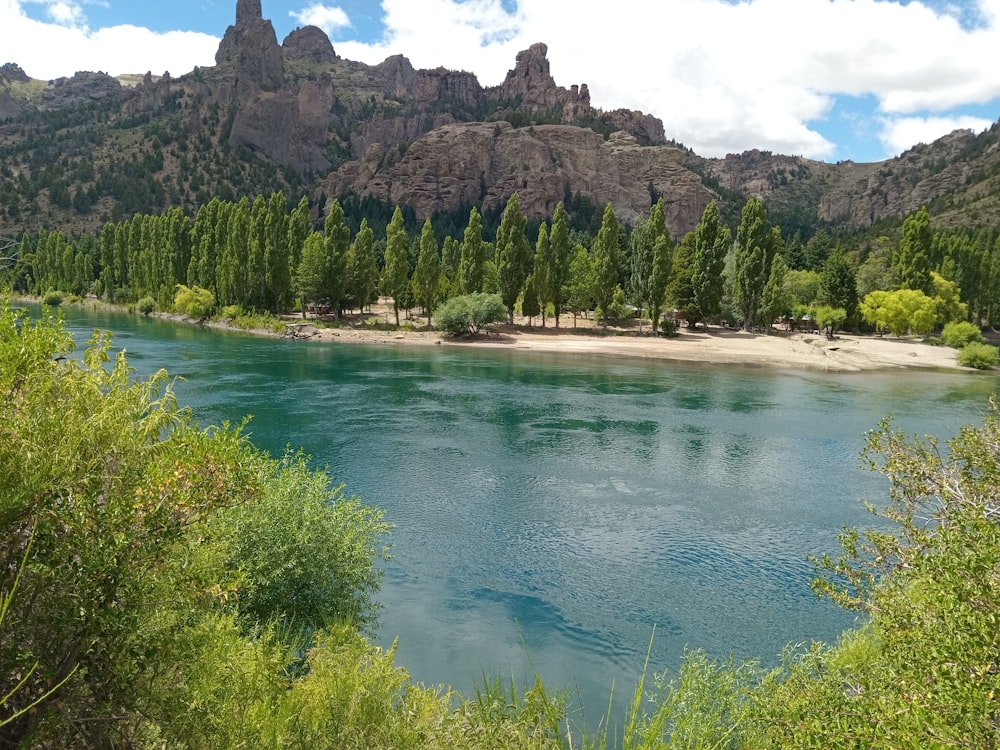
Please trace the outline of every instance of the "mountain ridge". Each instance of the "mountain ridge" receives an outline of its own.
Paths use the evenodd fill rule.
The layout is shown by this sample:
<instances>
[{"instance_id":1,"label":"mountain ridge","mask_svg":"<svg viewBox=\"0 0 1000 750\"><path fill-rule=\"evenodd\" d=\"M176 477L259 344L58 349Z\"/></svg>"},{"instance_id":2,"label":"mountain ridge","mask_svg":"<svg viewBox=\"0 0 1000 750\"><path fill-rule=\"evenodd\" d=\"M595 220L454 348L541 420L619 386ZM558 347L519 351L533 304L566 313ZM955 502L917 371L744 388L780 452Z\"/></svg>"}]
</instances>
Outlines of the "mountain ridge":
<instances>
[{"instance_id":1,"label":"mountain ridge","mask_svg":"<svg viewBox=\"0 0 1000 750\"><path fill-rule=\"evenodd\" d=\"M709 200L719 200L730 219L746 197L761 197L788 230L826 227L863 230L897 220L925 204L943 226L977 226L1000 218L1000 126L978 134L960 130L882 162L836 164L754 150L719 158L702 157L667 138L662 122L652 114L620 109L607 112L593 106L586 83L562 87L550 75L546 44L538 43L520 52L502 84L484 88L470 72L416 68L399 54L373 66L340 58L323 30L308 26L293 30L279 45L271 22L262 17L259 0L237 0L235 23L226 29L213 65L177 77L144 75L132 88L103 73L83 72L45 84L31 79L14 63L0 68L0 224L7 235L60 221L86 230L133 210L158 211L175 204L190 210L213 195L234 196L281 189L310 195L314 202L347 195L411 207L418 220L472 205L496 209L516 190L526 216L546 219L557 202L576 195L598 206L610 201L626 222L645 212L656 197L665 197L669 230L677 237L693 228Z\"/></svg>"}]
</instances>

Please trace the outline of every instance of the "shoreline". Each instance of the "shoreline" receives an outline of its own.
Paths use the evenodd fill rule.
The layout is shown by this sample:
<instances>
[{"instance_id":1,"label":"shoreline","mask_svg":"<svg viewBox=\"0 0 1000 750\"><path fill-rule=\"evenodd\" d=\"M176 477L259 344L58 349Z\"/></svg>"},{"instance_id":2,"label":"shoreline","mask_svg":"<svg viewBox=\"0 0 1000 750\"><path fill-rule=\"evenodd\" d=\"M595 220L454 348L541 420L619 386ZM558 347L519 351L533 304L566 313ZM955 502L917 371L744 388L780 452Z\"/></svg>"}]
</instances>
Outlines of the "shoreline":
<instances>
[{"instance_id":1,"label":"shoreline","mask_svg":"<svg viewBox=\"0 0 1000 750\"><path fill-rule=\"evenodd\" d=\"M911 369L977 373L982 372L958 365L956 349L918 341L841 333L831 340L820 334L778 331L758 334L718 327L681 329L674 339L638 333L636 329L610 327L606 333L591 320L578 317L576 327L567 324L569 316L564 316L563 325L557 329L551 323L526 330L524 323L497 325L498 335L459 339L437 331L400 329L394 330L349 326L328 327L311 318L288 315L282 319L299 329L299 335L278 334L266 329L244 329L222 321L198 321L177 313L153 313L153 317L178 323L253 334L259 336L315 342L374 345L440 346L635 359L729 366L746 366L837 373L854 373ZM122 306L108 304L91 298L76 304L127 312ZM374 312L361 317L365 319L388 315L379 305ZM11 302L39 303L35 299L10 296Z\"/></svg>"}]
</instances>

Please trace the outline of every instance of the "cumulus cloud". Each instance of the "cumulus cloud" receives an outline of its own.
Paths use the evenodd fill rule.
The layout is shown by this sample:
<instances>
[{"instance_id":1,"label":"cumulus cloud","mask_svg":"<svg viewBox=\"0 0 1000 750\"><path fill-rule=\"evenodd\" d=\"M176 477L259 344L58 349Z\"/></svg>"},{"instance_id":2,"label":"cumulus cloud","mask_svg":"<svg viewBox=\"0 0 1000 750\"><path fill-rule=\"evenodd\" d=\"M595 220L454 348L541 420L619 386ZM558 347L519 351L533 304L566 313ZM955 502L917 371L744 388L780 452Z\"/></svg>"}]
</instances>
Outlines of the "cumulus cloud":
<instances>
[{"instance_id":1,"label":"cumulus cloud","mask_svg":"<svg viewBox=\"0 0 1000 750\"><path fill-rule=\"evenodd\" d=\"M344 10L336 6L327 6L320 3L315 3L299 11L289 11L289 16L296 20L299 24L316 26L323 30L328 36L332 35L337 31L351 26L349 18Z\"/></svg>"},{"instance_id":2,"label":"cumulus cloud","mask_svg":"<svg viewBox=\"0 0 1000 750\"><path fill-rule=\"evenodd\" d=\"M67 19L56 23L46 23L29 18L24 12L20 0L0 0L0 47L5 61L17 62L29 76L45 80L70 75L79 70L103 71L113 75L151 71L158 73L169 71L175 75L186 73L195 67L213 65L219 39L210 35L193 32L176 31L160 33L132 25L120 25L94 30L88 28L81 3L46 2L46 13L51 18Z\"/></svg>"},{"instance_id":3,"label":"cumulus cloud","mask_svg":"<svg viewBox=\"0 0 1000 750\"><path fill-rule=\"evenodd\" d=\"M890 153L899 153L921 143L929 143L938 138L955 130L963 129L978 133L990 127L992 122L983 118L968 116L956 117L916 117L884 118L880 138Z\"/></svg>"}]
</instances>

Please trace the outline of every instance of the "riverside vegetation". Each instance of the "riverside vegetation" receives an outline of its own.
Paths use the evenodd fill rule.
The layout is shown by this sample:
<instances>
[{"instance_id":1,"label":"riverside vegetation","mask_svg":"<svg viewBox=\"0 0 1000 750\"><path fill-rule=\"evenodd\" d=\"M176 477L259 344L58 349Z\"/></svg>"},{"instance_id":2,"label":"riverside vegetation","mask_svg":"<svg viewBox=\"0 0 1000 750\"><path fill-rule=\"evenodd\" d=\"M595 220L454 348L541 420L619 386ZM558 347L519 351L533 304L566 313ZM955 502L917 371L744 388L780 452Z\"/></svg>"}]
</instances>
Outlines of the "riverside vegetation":
<instances>
[{"instance_id":1,"label":"riverside vegetation","mask_svg":"<svg viewBox=\"0 0 1000 750\"><path fill-rule=\"evenodd\" d=\"M296 452L273 458L253 447L237 426L200 427L173 398L166 373L135 383L123 353L113 358L108 335L96 334L80 357L57 316L31 320L4 307L0 315L0 517L4 542L0 555L0 747L555 747L989 747L998 737L1000 558L1000 473L1000 408L994 401L981 427L964 429L943 453L934 439L910 440L885 423L869 435L866 458L892 481L888 503L873 507L879 530L843 533L843 558L819 560L818 591L863 614L863 624L833 645L790 647L777 668L713 661L697 650L689 653L676 674L657 674L649 663L625 716L610 716L597 727L577 727L557 691L538 682L524 690L488 679L474 698L412 683L389 651L373 647L366 638L376 619L377 558L388 553L381 513L346 495Z\"/></svg>"}]
</instances>

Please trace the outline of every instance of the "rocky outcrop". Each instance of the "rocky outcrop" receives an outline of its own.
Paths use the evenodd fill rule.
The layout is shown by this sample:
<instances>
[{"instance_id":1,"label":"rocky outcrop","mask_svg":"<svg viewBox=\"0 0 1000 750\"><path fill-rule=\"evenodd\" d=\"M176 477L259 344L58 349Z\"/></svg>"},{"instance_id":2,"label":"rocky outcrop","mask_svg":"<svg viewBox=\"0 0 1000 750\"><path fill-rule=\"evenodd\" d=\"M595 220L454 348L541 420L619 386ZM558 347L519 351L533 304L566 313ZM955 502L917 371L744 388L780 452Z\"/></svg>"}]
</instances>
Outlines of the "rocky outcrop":
<instances>
[{"instance_id":1,"label":"rocky outcrop","mask_svg":"<svg viewBox=\"0 0 1000 750\"><path fill-rule=\"evenodd\" d=\"M512 103L517 109L528 112L557 111L562 113L564 120L569 121L587 116L591 113L589 90L585 84L567 89L557 85L551 75L547 52L547 44L537 43L517 54L514 68L509 71L498 92L501 100Z\"/></svg>"},{"instance_id":2,"label":"rocky outcrop","mask_svg":"<svg viewBox=\"0 0 1000 750\"><path fill-rule=\"evenodd\" d=\"M63 77L50 82L50 86L42 92L42 107L48 109L61 109L109 99L122 98L123 88L118 80L102 72L78 72L70 78Z\"/></svg>"},{"instance_id":3,"label":"rocky outcrop","mask_svg":"<svg viewBox=\"0 0 1000 750\"><path fill-rule=\"evenodd\" d=\"M15 63L6 63L0 67L0 81L23 83L28 83L30 79L22 68Z\"/></svg>"},{"instance_id":4,"label":"rocky outcrop","mask_svg":"<svg viewBox=\"0 0 1000 750\"><path fill-rule=\"evenodd\" d=\"M333 63L337 58L334 48L325 32L316 26L305 26L292 31L281 43L284 59L290 61L304 60L317 63Z\"/></svg>"},{"instance_id":5,"label":"rocky outcrop","mask_svg":"<svg viewBox=\"0 0 1000 750\"><path fill-rule=\"evenodd\" d=\"M278 43L271 22L262 18L260 0L237 0L236 24L228 27L216 54L216 65L231 65L242 88L246 90L248 83L265 91L276 91L284 84L282 50Z\"/></svg>"},{"instance_id":6,"label":"rocky outcrop","mask_svg":"<svg viewBox=\"0 0 1000 750\"><path fill-rule=\"evenodd\" d=\"M489 208L504 204L513 192L518 192L526 216L550 218L558 202L568 194L580 193L601 206L611 201L620 217L628 221L649 210L651 190L667 196L667 222L676 236L693 229L712 196L696 174L684 167L685 152L672 146L642 147L627 133L617 133L606 141L598 132L572 126L544 125L515 129L507 122L454 124L439 127L413 142L398 161L378 143L369 147L361 160L345 165L323 182L321 189L330 196L349 192L373 196L392 205L411 205L419 218L473 204Z\"/></svg>"}]
</instances>

